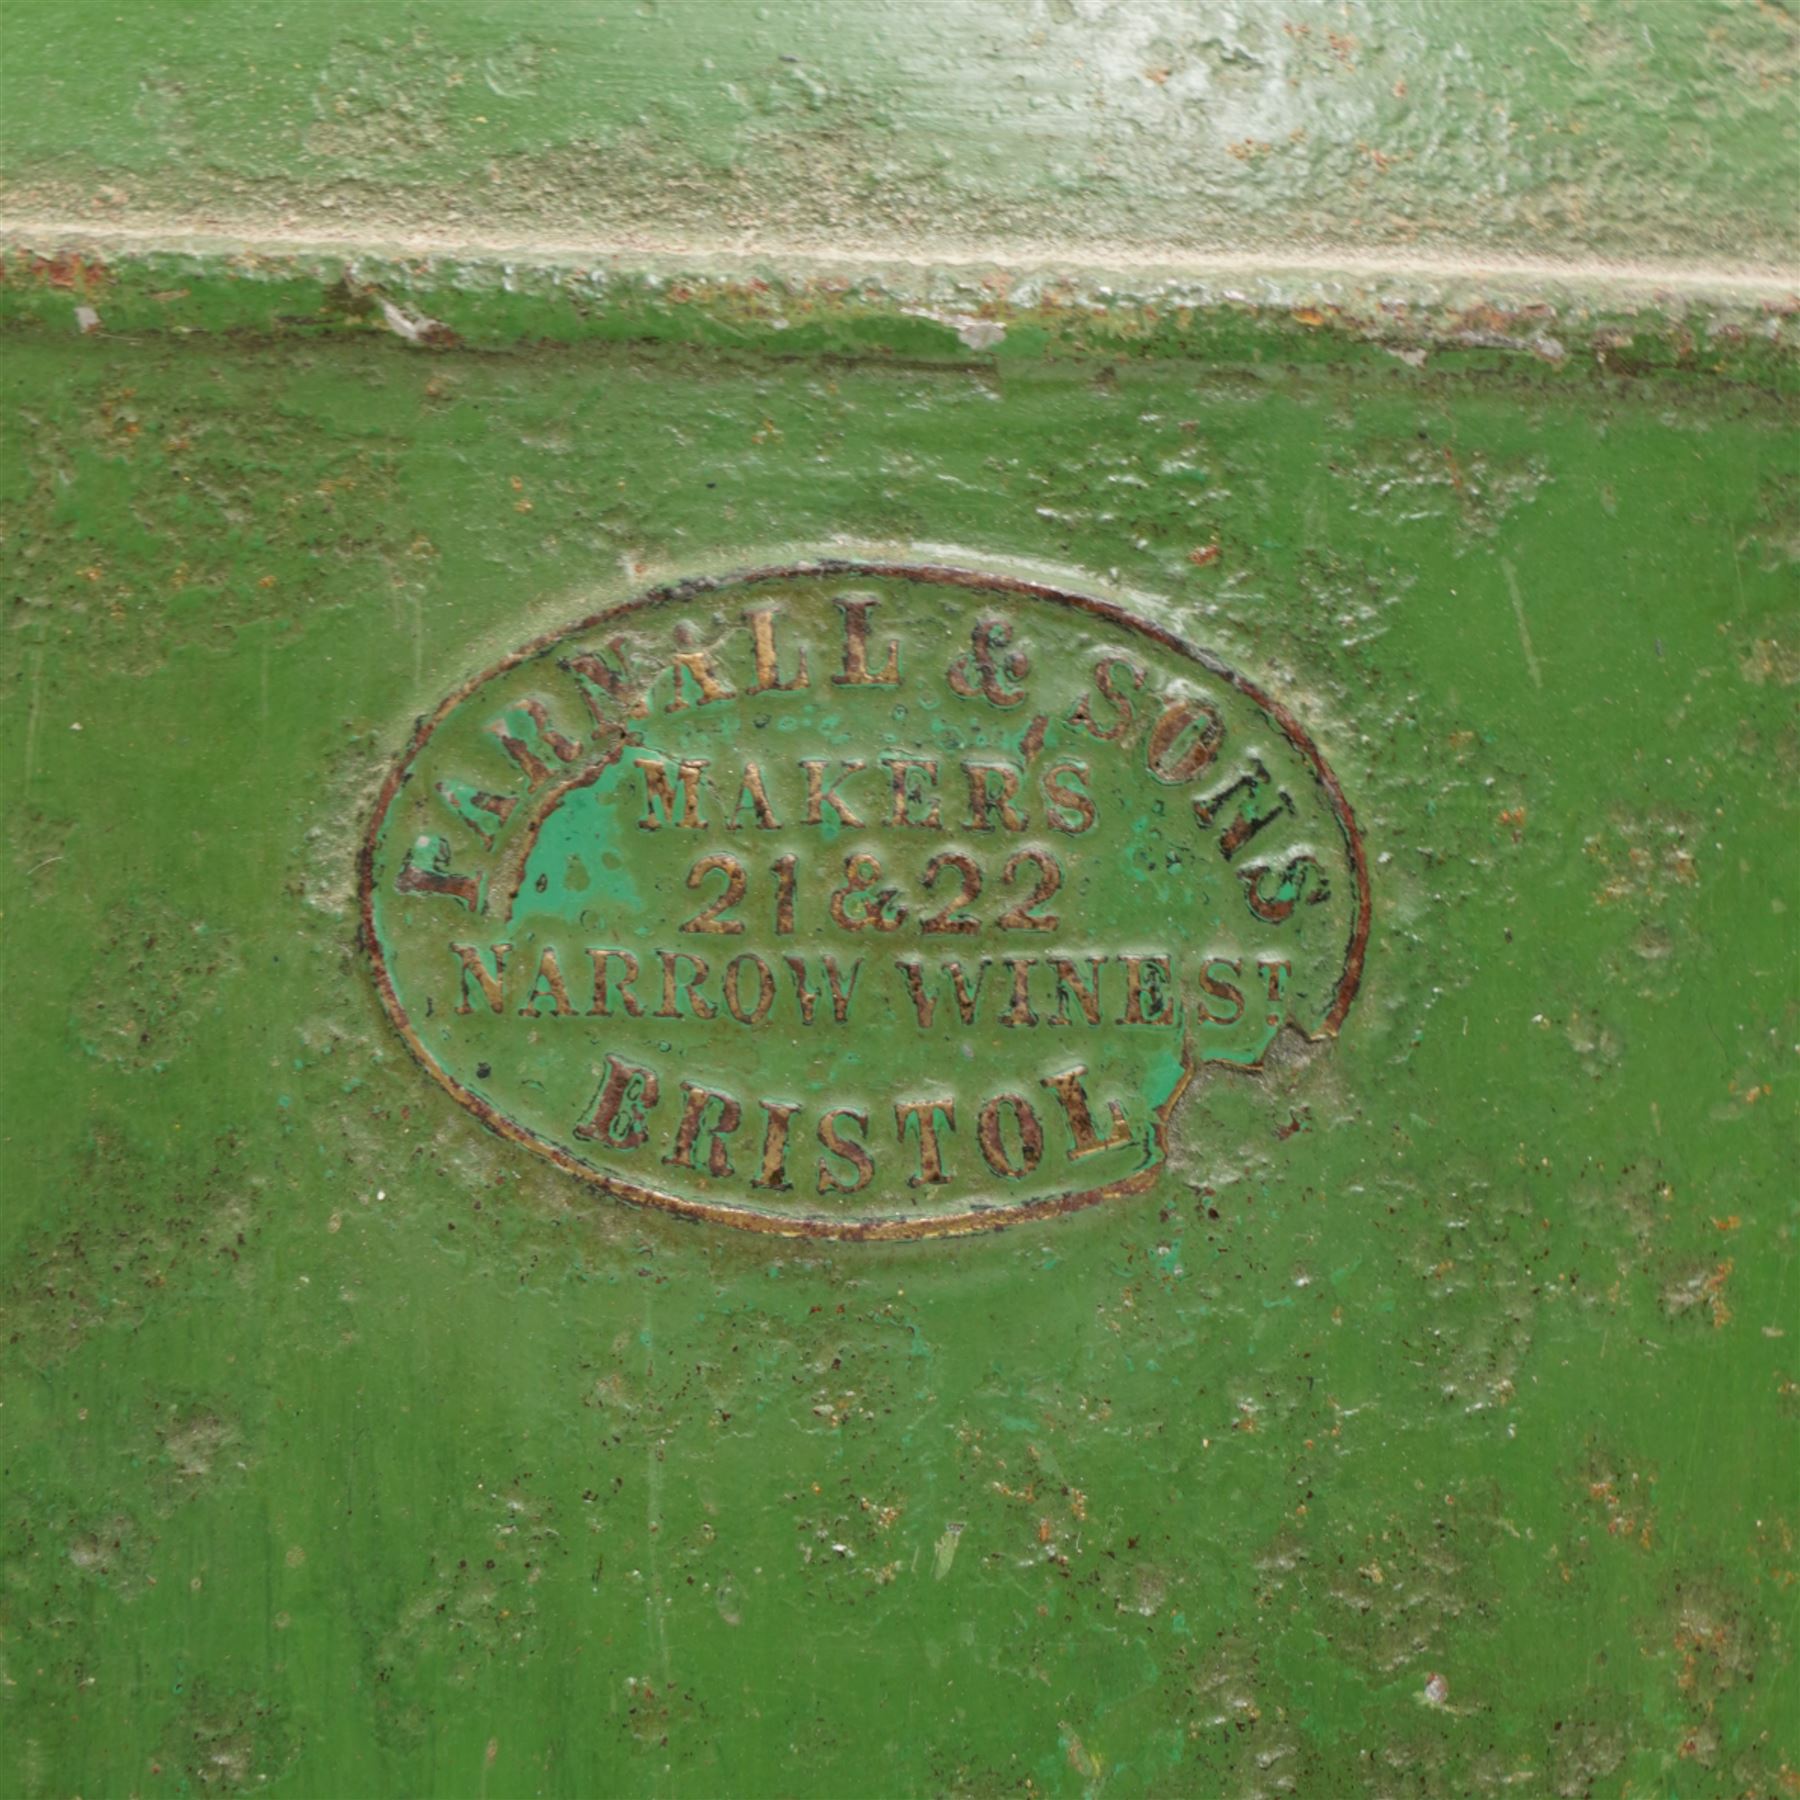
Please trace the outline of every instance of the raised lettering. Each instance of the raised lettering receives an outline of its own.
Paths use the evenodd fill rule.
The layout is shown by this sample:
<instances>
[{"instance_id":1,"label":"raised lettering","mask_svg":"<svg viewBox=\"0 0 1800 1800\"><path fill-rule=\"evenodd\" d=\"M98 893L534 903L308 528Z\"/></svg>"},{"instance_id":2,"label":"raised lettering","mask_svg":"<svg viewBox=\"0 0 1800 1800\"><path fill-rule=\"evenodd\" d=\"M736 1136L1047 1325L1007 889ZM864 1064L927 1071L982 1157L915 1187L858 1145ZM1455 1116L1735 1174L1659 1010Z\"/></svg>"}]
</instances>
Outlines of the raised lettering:
<instances>
[{"instance_id":1,"label":"raised lettering","mask_svg":"<svg viewBox=\"0 0 1800 1800\"><path fill-rule=\"evenodd\" d=\"M460 960L460 1002L455 1011L465 1016L472 1012L470 983L471 977L475 979L492 1012L497 1014L503 1012L503 991L502 984L507 956L513 946L509 944L495 944L491 953L493 966L491 972L481 960L481 952L476 945L452 943L449 948Z\"/></svg>"},{"instance_id":2,"label":"raised lettering","mask_svg":"<svg viewBox=\"0 0 1800 1800\"><path fill-rule=\"evenodd\" d=\"M437 792L454 815L476 833L489 852L495 847L498 832L510 818L517 805L516 797L499 795L481 790L461 781L441 780L434 784Z\"/></svg>"},{"instance_id":3,"label":"raised lettering","mask_svg":"<svg viewBox=\"0 0 1800 1800\"><path fill-rule=\"evenodd\" d=\"M940 874L946 867L956 870L962 879L958 893L937 912L922 919L919 927L924 934L970 934L980 931L980 920L964 910L979 898L982 888L982 871L972 858L957 852L944 852L932 857L923 872L923 884L929 890L935 888Z\"/></svg>"},{"instance_id":4,"label":"raised lettering","mask_svg":"<svg viewBox=\"0 0 1800 1800\"><path fill-rule=\"evenodd\" d=\"M1009 857L1002 870L1002 880L1010 885L1020 869L1028 865L1035 867L1038 875L1036 886L1028 899L1005 910L997 922L1000 929L1013 930L1052 931L1060 929L1061 919L1057 913L1040 914L1036 909L1046 904L1059 891L1062 884L1062 870L1056 859L1046 852L1027 848Z\"/></svg>"},{"instance_id":5,"label":"raised lettering","mask_svg":"<svg viewBox=\"0 0 1800 1800\"><path fill-rule=\"evenodd\" d=\"M1108 1136L1102 1139L1096 1133L1083 1080L1087 1067L1079 1064L1061 1074L1042 1078L1041 1085L1053 1092L1064 1108L1071 1135L1070 1159L1078 1161L1099 1153L1118 1148L1131 1141L1133 1133L1117 1100L1108 1102L1112 1123Z\"/></svg>"},{"instance_id":6,"label":"raised lettering","mask_svg":"<svg viewBox=\"0 0 1800 1800\"><path fill-rule=\"evenodd\" d=\"M580 744L557 731L550 723L545 702L536 696L526 696L518 700L486 728L526 777L533 791L550 778L551 768L544 758L546 753L565 764L576 761L582 753Z\"/></svg>"},{"instance_id":7,"label":"raised lettering","mask_svg":"<svg viewBox=\"0 0 1800 1800\"><path fill-rule=\"evenodd\" d=\"M751 803L757 828L765 830L778 829L779 822L770 803L759 766L754 762L746 762L744 769L740 790L731 812L724 822L724 828L729 831L742 830L742 815L746 799Z\"/></svg>"},{"instance_id":8,"label":"raised lettering","mask_svg":"<svg viewBox=\"0 0 1800 1800\"><path fill-rule=\"evenodd\" d=\"M734 957L725 968L722 985L726 1010L737 1022L749 1025L760 1024L769 1014L775 997L776 986L773 974L761 957L750 952ZM752 969L756 986L756 998L747 1009L742 1003L742 972L745 967Z\"/></svg>"},{"instance_id":9,"label":"raised lettering","mask_svg":"<svg viewBox=\"0 0 1800 1800\"><path fill-rule=\"evenodd\" d=\"M1039 1019L1030 1006L1029 983L1030 970L1037 965L1038 959L1033 957L1018 958L1008 957L1002 959L1004 964L1012 973L1012 993L1009 1007L1000 1014L999 1023L1004 1027L1029 1027L1037 1025Z\"/></svg>"},{"instance_id":10,"label":"raised lettering","mask_svg":"<svg viewBox=\"0 0 1800 1800\"><path fill-rule=\"evenodd\" d=\"M800 1109L798 1104L777 1102L765 1099L759 1102L766 1115L766 1119L760 1169L750 1186L767 1191L787 1192L793 1189L786 1177L786 1157L792 1119Z\"/></svg>"},{"instance_id":11,"label":"raised lettering","mask_svg":"<svg viewBox=\"0 0 1800 1800\"><path fill-rule=\"evenodd\" d=\"M709 765L708 759L683 760L679 763L678 774L682 787L683 799L681 816L677 819L674 797L664 761L652 758L635 759L635 765L645 776L645 814L638 822L641 829L656 830L668 825L699 830L704 824L699 807L699 786L701 775Z\"/></svg>"},{"instance_id":12,"label":"raised lettering","mask_svg":"<svg viewBox=\"0 0 1800 1800\"><path fill-rule=\"evenodd\" d=\"M572 1006L564 977L554 947L546 946L541 953L532 985L519 1011L521 1016L535 1018L540 1016L540 1001L546 997L551 1000L553 1016L575 1016L576 1009Z\"/></svg>"},{"instance_id":13,"label":"raised lettering","mask_svg":"<svg viewBox=\"0 0 1800 1800\"><path fill-rule=\"evenodd\" d=\"M1097 809L1094 801L1084 789L1070 786L1069 779L1079 780L1085 786L1090 780L1088 766L1082 762L1062 761L1051 766L1042 776L1046 802L1046 821L1051 829L1073 835L1084 833L1096 826Z\"/></svg>"},{"instance_id":14,"label":"raised lettering","mask_svg":"<svg viewBox=\"0 0 1800 1800\"><path fill-rule=\"evenodd\" d=\"M1098 693L1113 709L1113 718L1103 725L1093 714L1093 695L1084 695L1070 714L1070 722L1100 741L1117 741L1126 735L1134 719L1134 708L1128 696L1120 692L1114 671L1125 670L1132 691L1142 690L1146 679L1146 670L1124 658L1103 657L1095 665L1093 679Z\"/></svg>"},{"instance_id":15,"label":"raised lettering","mask_svg":"<svg viewBox=\"0 0 1800 1800\"><path fill-rule=\"evenodd\" d=\"M804 689L810 685L804 647L799 651L795 675L788 681L781 680L775 626L779 613L775 607L748 609L742 616L751 629L756 680L749 693L788 692Z\"/></svg>"},{"instance_id":16,"label":"raised lettering","mask_svg":"<svg viewBox=\"0 0 1800 1800\"><path fill-rule=\"evenodd\" d=\"M678 928L684 932L719 935L742 935L746 928L743 921L726 918L724 914L744 900L747 889L747 877L741 863L733 856L714 854L697 859L686 877L686 886L691 890L701 889L708 875L718 873L725 877L726 884L723 893Z\"/></svg>"},{"instance_id":17,"label":"raised lettering","mask_svg":"<svg viewBox=\"0 0 1800 1800\"><path fill-rule=\"evenodd\" d=\"M939 766L935 759L884 757L883 762L890 770L892 782L891 807L888 823L893 827L940 828L942 823L940 802L935 791ZM929 809L922 818L913 816L912 808L929 800Z\"/></svg>"},{"instance_id":18,"label":"raised lettering","mask_svg":"<svg viewBox=\"0 0 1800 1800\"><path fill-rule=\"evenodd\" d=\"M842 672L831 677L833 684L841 686L897 686L900 678L900 655L898 641L890 641L886 662L879 674L871 674L868 660L869 614L879 601L872 597L839 597L833 602L844 615L844 648Z\"/></svg>"},{"instance_id":19,"label":"raised lettering","mask_svg":"<svg viewBox=\"0 0 1800 1800\"><path fill-rule=\"evenodd\" d=\"M854 853L845 859L846 884L829 895L829 914L839 926L848 931L871 929L888 932L898 929L907 916L908 909L904 902L899 902L895 913L888 915L886 908L897 901L898 890L892 886L876 891L853 918L846 908L851 897L870 892L882 877L882 866L878 858L866 853Z\"/></svg>"},{"instance_id":20,"label":"raised lettering","mask_svg":"<svg viewBox=\"0 0 1800 1800\"><path fill-rule=\"evenodd\" d=\"M1044 1143L1042 1126L1035 1111L1022 1095L1008 1093L992 1097L983 1105L978 1116L977 1137L984 1159L995 1174L1007 1179L1019 1179L1033 1173L1041 1161ZM1008 1153L1001 1114L1003 1109L1012 1115L1014 1131L1019 1139L1019 1155L1016 1162Z\"/></svg>"},{"instance_id":21,"label":"raised lettering","mask_svg":"<svg viewBox=\"0 0 1800 1800\"><path fill-rule=\"evenodd\" d=\"M610 1150L629 1151L648 1142L647 1115L659 1102L659 1081L655 1073L647 1067L627 1063L610 1054L605 1058L605 1073L587 1118L573 1127L573 1135L582 1141L602 1143Z\"/></svg>"},{"instance_id":22,"label":"raised lettering","mask_svg":"<svg viewBox=\"0 0 1800 1800\"><path fill-rule=\"evenodd\" d=\"M1223 721L1210 705L1196 697L1172 697L1151 730L1146 747L1146 763L1149 773L1160 782L1176 786L1194 780L1215 758L1224 734Z\"/></svg>"},{"instance_id":23,"label":"raised lettering","mask_svg":"<svg viewBox=\"0 0 1800 1800\"><path fill-rule=\"evenodd\" d=\"M597 737L619 733L625 729L624 719L646 717L648 710L640 686L630 677L624 657L624 638L616 637L599 649L580 652L563 659L559 665L575 679L577 689L595 722Z\"/></svg>"},{"instance_id":24,"label":"raised lettering","mask_svg":"<svg viewBox=\"0 0 1800 1800\"><path fill-rule=\"evenodd\" d=\"M662 1004L653 1017L674 1019L685 1016L678 1005L678 995L685 990L691 1015L696 1019L709 1020L716 1016L716 1008L699 994L698 988L707 978L710 969L705 961L686 952L658 951L662 972ZM693 972L690 976L680 977L677 965L687 963Z\"/></svg>"},{"instance_id":25,"label":"raised lettering","mask_svg":"<svg viewBox=\"0 0 1800 1800\"><path fill-rule=\"evenodd\" d=\"M1021 703L1026 698L1024 691L1005 687L1003 681L1022 681L1029 671L1029 660L1023 652L1009 649L1012 628L1002 619L988 619L978 622L971 631L971 650L951 664L947 677L951 689L963 698L984 698L997 708L1008 709Z\"/></svg>"},{"instance_id":26,"label":"raised lettering","mask_svg":"<svg viewBox=\"0 0 1800 1800\"><path fill-rule=\"evenodd\" d=\"M1243 1017L1246 1009L1244 995L1241 989L1221 978L1215 971L1223 971L1233 975L1241 975L1242 960L1212 957L1203 965L1197 982L1202 992L1210 998L1222 1001L1234 1009L1228 1013L1215 1013L1202 1001L1199 1011L1201 1022L1227 1026L1235 1024Z\"/></svg>"},{"instance_id":27,"label":"raised lettering","mask_svg":"<svg viewBox=\"0 0 1800 1800\"><path fill-rule=\"evenodd\" d=\"M457 874L450 871L451 848L446 838L420 837L406 852L394 883L397 893L447 898L475 913L480 910L481 880L477 876ZM428 860L422 863L419 859L422 851Z\"/></svg>"},{"instance_id":28,"label":"raised lettering","mask_svg":"<svg viewBox=\"0 0 1800 1800\"><path fill-rule=\"evenodd\" d=\"M993 814L997 811L1006 830L1018 832L1027 829L1028 819L1011 805L1011 801L1018 794L1021 783L1021 773L1009 765L966 762L963 766L970 790L968 829L986 831L993 830ZM997 795L990 791L990 778L997 780L1000 790Z\"/></svg>"},{"instance_id":29,"label":"raised lettering","mask_svg":"<svg viewBox=\"0 0 1800 1800\"><path fill-rule=\"evenodd\" d=\"M590 948L588 952L593 968L593 998L589 1016L610 1016L610 993L616 991L627 1016L635 1018L642 1016L642 1007L631 991L631 985L639 975L639 960L628 951L606 948ZM609 987L608 964L617 960L625 970L614 989Z\"/></svg>"},{"instance_id":30,"label":"raised lettering","mask_svg":"<svg viewBox=\"0 0 1800 1800\"><path fill-rule=\"evenodd\" d=\"M1087 1024L1098 1025L1101 1021L1100 972L1106 958L1089 955L1086 959L1089 967L1089 979L1085 985L1076 974L1073 959L1051 958L1051 965L1057 977L1057 1011L1050 1021L1051 1025L1066 1025L1072 1022L1067 1010L1068 1001L1072 998L1076 1001Z\"/></svg>"},{"instance_id":31,"label":"raised lettering","mask_svg":"<svg viewBox=\"0 0 1800 1800\"><path fill-rule=\"evenodd\" d=\"M864 821L851 810L836 790L849 776L866 768L866 762L854 760L841 762L840 771L828 788L824 785L823 772L826 765L823 760L802 760L801 765L807 775L807 812L804 822L809 825L823 824L822 808L826 803L832 807L841 823L852 828L862 828Z\"/></svg>"},{"instance_id":32,"label":"raised lettering","mask_svg":"<svg viewBox=\"0 0 1800 1800\"><path fill-rule=\"evenodd\" d=\"M742 1118L741 1104L725 1092L682 1080L684 1103L671 1152L662 1159L665 1165L695 1170L695 1146L704 1143L703 1171L716 1179L733 1174L726 1138L738 1128Z\"/></svg>"},{"instance_id":33,"label":"raised lettering","mask_svg":"<svg viewBox=\"0 0 1800 1800\"><path fill-rule=\"evenodd\" d=\"M1119 958L1126 971L1126 1009L1118 1021L1122 1025L1168 1026L1177 1023L1173 974L1168 956L1125 954Z\"/></svg>"},{"instance_id":34,"label":"raised lettering","mask_svg":"<svg viewBox=\"0 0 1800 1800\"><path fill-rule=\"evenodd\" d=\"M1251 912L1264 923L1277 924L1287 922L1303 899L1306 904L1317 905L1329 900L1330 890L1325 870L1311 853L1301 853L1291 858L1279 872L1264 862L1248 865L1238 871ZM1273 889L1266 892L1271 875L1273 880Z\"/></svg>"},{"instance_id":35,"label":"raised lettering","mask_svg":"<svg viewBox=\"0 0 1800 1800\"><path fill-rule=\"evenodd\" d=\"M896 1102L894 1107L897 1137L904 1146L909 1126L916 1123L919 1143L918 1173L908 1178L910 1186L946 1184L950 1178L945 1171L936 1122L941 1118L947 1130L953 1130L955 1122L955 1103L953 1098L946 1098Z\"/></svg>"},{"instance_id":36,"label":"raised lettering","mask_svg":"<svg viewBox=\"0 0 1800 1800\"><path fill-rule=\"evenodd\" d=\"M1295 814L1295 804L1289 793L1277 789L1270 800L1271 781L1268 770L1259 759L1252 758L1252 771L1212 795L1194 799L1192 804L1195 820L1203 831L1222 819L1218 842L1220 853L1227 862L1278 817Z\"/></svg>"},{"instance_id":37,"label":"raised lettering","mask_svg":"<svg viewBox=\"0 0 1800 1800\"><path fill-rule=\"evenodd\" d=\"M822 1148L849 1164L856 1174L856 1180L849 1182L841 1181L821 1158L817 1165L817 1191L821 1194L853 1194L868 1186L874 1172L874 1162L863 1145L843 1137L839 1129L840 1121L852 1121L866 1138L869 1126L868 1114L853 1108L841 1107L827 1112L820 1121L817 1134Z\"/></svg>"},{"instance_id":38,"label":"raised lettering","mask_svg":"<svg viewBox=\"0 0 1800 1800\"><path fill-rule=\"evenodd\" d=\"M718 671L708 650L691 648L689 631L683 625L676 629L678 647L671 655L672 672L671 697L663 709L668 714L687 710L686 688L690 683L698 694L696 705L704 706L738 698Z\"/></svg>"}]
</instances>

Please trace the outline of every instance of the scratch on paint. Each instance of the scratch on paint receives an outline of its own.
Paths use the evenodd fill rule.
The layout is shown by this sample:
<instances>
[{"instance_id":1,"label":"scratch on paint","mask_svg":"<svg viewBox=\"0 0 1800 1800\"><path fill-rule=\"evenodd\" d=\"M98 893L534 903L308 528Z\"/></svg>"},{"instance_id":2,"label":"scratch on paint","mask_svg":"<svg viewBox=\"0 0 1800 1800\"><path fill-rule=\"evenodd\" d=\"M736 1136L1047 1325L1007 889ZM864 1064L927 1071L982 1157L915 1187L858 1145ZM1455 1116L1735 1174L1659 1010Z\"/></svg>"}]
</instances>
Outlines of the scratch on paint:
<instances>
[{"instance_id":1,"label":"scratch on paint","mask_svg":"<svg viewBox=\"0 0 1800 1800\"><path fill-rule=\"evenodd\" d=\"M660 1544L663 1442L653 1437L646 1442L646 1557L652 1574L646 1601L649 1632L664 1683L672 1678ZM644 1322L642 1340L646 1351L646 1382L653 1381L655 1375L653 1297L647 1286L644 1298Z\"/></svg>"},{"instance_id":2,"label":"scratch on paint","mask_svg":"<svg viewBox=\"0 0 1800 1800\"><path fill-rule=\"evenodd\" d=\"M1526 620L1522 597L1514 568L1510 560L1502 558L1501 562L1509 589L1525 660L1533 684L1541 690L1544 685L1540 666L1534 652Z\"/></svg>"},{"instance_id":3,"label":"scratch on paint","mask_svg":"<svg viewBox=\"0 0 1800 1800\"><path fill-rule=\"evenodd\" d=\"M30 669L30 694L24 745L24 786L28 788L33 778L35 767L35 746L41 706L41 673L44 652L41 648L32 653Z\"/></svg>"}]
</instances>

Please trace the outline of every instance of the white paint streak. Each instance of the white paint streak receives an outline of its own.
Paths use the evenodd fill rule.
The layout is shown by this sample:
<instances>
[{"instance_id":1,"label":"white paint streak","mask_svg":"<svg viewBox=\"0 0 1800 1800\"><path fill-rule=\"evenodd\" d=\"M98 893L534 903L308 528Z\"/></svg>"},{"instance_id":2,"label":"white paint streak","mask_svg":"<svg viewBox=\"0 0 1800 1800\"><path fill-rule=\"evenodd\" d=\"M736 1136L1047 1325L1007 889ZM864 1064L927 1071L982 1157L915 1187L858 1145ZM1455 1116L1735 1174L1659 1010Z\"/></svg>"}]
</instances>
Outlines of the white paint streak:
<instances>
[{"instance_id":1,"label":"white paint streak","mask_svg":"<svg viewBox=\"0 0 1800 1800\"><path fill-rule=\"evenodd\" d=\"M416 343L427 341L429 333L443 329L438 322L423 315L410 312L394 304L384 297L377 295L376 299L384 321L388 328L407 342Z\"/></svg>"},{"instance_id":2,"label":"white paint streak","mask_svg":"<svg viewBox=\"0 0 1800 1800\"><path fill-rule=\"evenodd\" d=\"M1544 684L1541 669L1534 651L1528 627L1521 592L1514 568L1509 559L1502 558L1501 562L1510 594L1524 657L1530 677L1536 687L1542 689Z\"/></svg>"},{"instance_id":3,"label":"white paint streak","mask_svg":"<svg viewBox=\"0 0 1800 1800\"><path fill-rule=\"evenodd\" d=\"M962 1523L953 1521L948 1524L936 1542L934 1549L934 1579L941 1580L947 1576L954 1562L960 1537L964 1527Z\"/></svg>"}]
</instances>

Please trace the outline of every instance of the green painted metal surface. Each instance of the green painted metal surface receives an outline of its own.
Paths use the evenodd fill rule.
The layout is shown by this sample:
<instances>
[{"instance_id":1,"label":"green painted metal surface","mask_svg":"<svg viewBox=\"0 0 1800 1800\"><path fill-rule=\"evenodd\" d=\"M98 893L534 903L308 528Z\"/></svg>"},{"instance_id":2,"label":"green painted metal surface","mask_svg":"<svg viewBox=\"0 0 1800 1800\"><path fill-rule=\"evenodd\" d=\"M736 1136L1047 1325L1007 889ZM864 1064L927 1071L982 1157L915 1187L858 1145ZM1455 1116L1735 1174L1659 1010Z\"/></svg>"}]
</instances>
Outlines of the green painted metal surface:
<instances>
[{"instance_id":1,"label":"green painted metal surface","mask_svg":"<svg viewBox=\"0 0 1800 1800\"><path fill-rule=\"evenodd\" d=\"M1792 260L1794 17L1778 5L1656 0L1576 11L1541 0L1476 9L1447 0L1195 7L1086 0L738 5L671 0L598 7L377 4L353 21L327 7L146 5L132 12L19 0L9 6L1 142L16 210L169 233L225 226L319 238L355 229L459 244L498 239L526 252L599 238L651 247L702 239L724 249L776 242L838 253L1098 249L1154 255L1210 250L1601 257L1772 265Z\"/></svg>"},{"instance_id":2,"label":"green painted metal surface","mask_svg":"<svg viewBox=\"0 0 1800 1800\"><path fill-rule=\"evenodd\" d=\"M1800 473L1795 445L1791 23L1779 10L1008 8L894 16L793 6L501 18L464 8L343 16L13 6L1 79L0 1792L30 1795L1786 1795L1800 1787L1795 918L1800 915ZM1197 1064L1139 1189L1064 1216L920 1242L775 1236L629 1204L484 1124L433 1081L383 1006L359 892L364 851L397 956L414 929L441 964L397 981L517 1056L497 1118L604 1055L598 1022L463 984L383 800L425 720L519 650L680 583L655 610L755 681L745 612L790 606L773 672L816 686L624 721L650 760L741 762L780 724L820 756L1070 757L1100 650L1141 655L1149 691L1198 645L1301 726L1352 808L1368 863L1367 953L1353 1002L1254 1072ZM1186 788L1095 740L1101 820L1136 820L1070 865L1057 905L1122 951L1183 957L1250 929ZM485 729L479 684L444 725L456 765L394 789L458 872L526 766ZM818 697L842 667L838 574L734 585L743 571L853 564L933 710ZM722 1048L662 1049L666 1117L683 1078L774 1076L796 1102L847 1078L773 1013ZM667 823L607 878L639 889L609 916L676 930L720 892ZM538 931L582 921L591 817L533 874ZM854 1042L881 1074L932 1077L889 957L888 1013ZM1025 1089L997 1018L949 1082L970 1100ZM1139 1122L1158 1081L1126 1028L1095 1028ZM743 947L781 954L779 887L750 891ZM795 887L801 949L817 957L836 877ZM1171 794L1180 844L1134 878L1152 807ZM929 1206L898 1165L863 1204L897 1219ZM912 584L896 567L973 570L989 585ZM1272 716L1233 688L1230 743ZM710 1171L662 1169L668 1191L704 1198Z\"/></svg>"}]
</instances>

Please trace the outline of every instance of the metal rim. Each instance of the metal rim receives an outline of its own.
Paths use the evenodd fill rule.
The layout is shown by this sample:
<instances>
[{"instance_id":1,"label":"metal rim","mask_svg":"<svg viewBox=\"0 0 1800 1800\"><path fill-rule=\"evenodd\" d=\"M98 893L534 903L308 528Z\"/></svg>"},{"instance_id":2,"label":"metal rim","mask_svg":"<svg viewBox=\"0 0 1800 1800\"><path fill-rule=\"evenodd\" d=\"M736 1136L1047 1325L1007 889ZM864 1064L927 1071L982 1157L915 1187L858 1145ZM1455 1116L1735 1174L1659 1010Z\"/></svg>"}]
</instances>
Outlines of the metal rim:
<instances>
[{"instance_id":1,"label":"metal rim","mask_svg":"<svg viewBox=\"0 0 1800 1800\"><path fill-rule=\"evenodd\" d=\"M956 566L825 558L668 583L541 634L455 688L416 728L384 781L358 851L358 929L384 1009L411 1053L438 1084L488 1128L615 1198L675 1216L773 1236L867 1242L965 1235L1067 1214L1145 1190L1160 1176L1167 1157L1167 1125L1192 1076L1190 1070L1157 1113L1155 1128L1163 1159L1151 1168L1100 1187L1010 1205L972 1206L958 1213L854 1219L777 1214L724 1202L697 1200L621 1180L511 1119L456 1080L422 1044L395 987L374 923L374 868L381 829L418 756L443 721L475 690L570 638L632 615L724 591L785 580L886 578L1022 597L1082 612L1138 634L1201 667L1239 692L1277 725L1312 773L1343 833L1356 888L1356 905L1345 963L1320 1035L1336 1036L1360 985L1373 913L1366 854L1353 809L1313 739L1286 708L1211 652L1114 602L1044 583Z\"/></svg>"}]
</instances>

